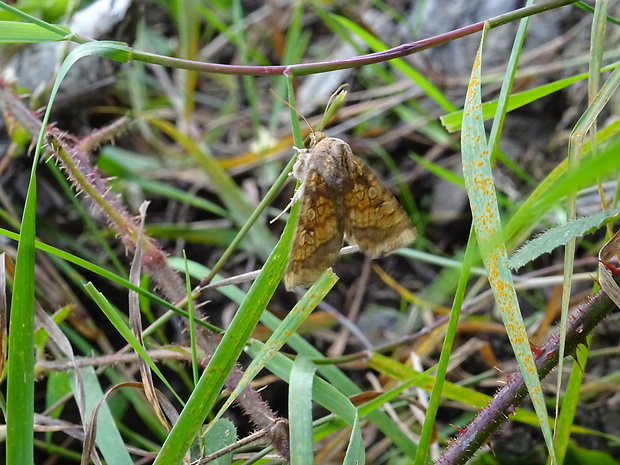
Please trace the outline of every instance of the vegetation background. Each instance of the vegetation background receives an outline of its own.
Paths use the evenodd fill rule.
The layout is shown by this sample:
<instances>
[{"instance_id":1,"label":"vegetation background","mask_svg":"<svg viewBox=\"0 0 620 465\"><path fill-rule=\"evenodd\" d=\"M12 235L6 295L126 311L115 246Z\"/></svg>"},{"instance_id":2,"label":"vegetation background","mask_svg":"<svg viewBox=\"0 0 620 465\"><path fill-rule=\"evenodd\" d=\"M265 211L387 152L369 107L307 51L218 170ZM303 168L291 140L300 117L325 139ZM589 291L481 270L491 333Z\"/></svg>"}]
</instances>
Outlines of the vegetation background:
<instances>
[{"instance_id":1,"label":"vegetation background","mask_svg":"<svg viewBox=\"0 0 620 465\"><path fill-rule=\"evenodd\" d=\"M597 0L595 9L582 2L414 1L410 2L234 1L20 2L0 4L2 138L0 165L0 214L3 254L0 297L1 405L6 423L6 463L244 463L465 463L616 463L620 458L618 413L618 324L613 285L597 274L601 261L616 266L613 222L618 210L617 3ZM293 196L292 156L310 130L283 101L287 101L318 130L329 98L343 84L349 85L328 114L327 134L345 139L397 196L419 232L412 247L373 262L358 253L344 255L307 293L288 293L281 284L298 208L272 223ZM533 364L549 376L540 383ZM516 409L528 388L532 398Z\"/></svg>"}]
</instances>

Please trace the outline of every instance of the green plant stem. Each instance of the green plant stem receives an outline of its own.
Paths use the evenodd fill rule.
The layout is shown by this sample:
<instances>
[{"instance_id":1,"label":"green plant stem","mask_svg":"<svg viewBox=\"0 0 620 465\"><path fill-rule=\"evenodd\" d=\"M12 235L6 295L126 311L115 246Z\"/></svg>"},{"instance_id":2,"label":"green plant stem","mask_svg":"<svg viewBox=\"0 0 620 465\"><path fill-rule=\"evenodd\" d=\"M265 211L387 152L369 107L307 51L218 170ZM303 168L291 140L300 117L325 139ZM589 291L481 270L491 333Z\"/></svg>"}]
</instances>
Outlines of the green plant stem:
<instances>
[{"instance_id":1,"label":"green plant stem","mask_svg":"<svg viewBox=\"0 0 620 465\"><path fill-rule=\"evenodd\" d=\"M476 238L473 224L470 229L470 233L463 263L463 269L460 277L456 294L454 299L446 334L437 369L435 381L429 402L421 435L420 436L419 447L416 454L415 465L422 465L426 463L429 447L434 429L436 416L440 405L441 395L450 359L459 321L460 313L465 296L470 275L470 270L474 259L476 248Z\"/></svg>"}]
</instances>

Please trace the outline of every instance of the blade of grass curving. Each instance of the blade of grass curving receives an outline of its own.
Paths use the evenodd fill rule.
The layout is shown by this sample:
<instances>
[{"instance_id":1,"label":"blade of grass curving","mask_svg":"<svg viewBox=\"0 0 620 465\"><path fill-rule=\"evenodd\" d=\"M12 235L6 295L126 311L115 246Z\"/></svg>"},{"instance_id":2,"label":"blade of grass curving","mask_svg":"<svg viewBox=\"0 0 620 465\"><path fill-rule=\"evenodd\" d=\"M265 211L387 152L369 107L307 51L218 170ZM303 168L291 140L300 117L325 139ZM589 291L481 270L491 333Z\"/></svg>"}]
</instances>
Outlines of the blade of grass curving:
<instances>
[{"instance_id":1,"label":"blade of grass curving","mask_svg":"<svg viewBox=\"0 0 620 465\"><path fill-rule=\"evenodd\" d=\"M34 271L36 220L36 169L41 155L45 131L54 100L61 83L71 66L82 57L97 54L121 61L127 61L130 54L129 48L122 44L107 42L81 45L71 52L62 65L55 81L34 152L33 162L21 225L16 261L14 288L9 326L8 345L9 345L7 379L7 463L33 463L33 435L32 428L34 412L34 354L33 350L34 338Z\"/></svg>"},{"instance_id":2,"label":"blade of grass curving","mask_svg":"<svg viewBox=\"0 0 620 465\"><path fill-rule=\"evenodd\" d=\"M313 400L338 416L348 424L353 425L356 415L356 409L347 396L330 383L316 375L313 382L312 395ZM290 383L290 377L293 364L293 360L278 351L271 359L267 365L267 369L288 383ZM264 343L257 341L252 341L247 348L247 352L250 356L255 357L263 350Z\"/></svg>"},{"instance_id":3,"label":"blade of grass curving","mask_svg":"<svg viewBox=\"0 0 620 465\"><path fill-rule=\"evenodd\" d=\"M361 392L358 386L346 377L346 386L344 390L330 380L326 381L320 377L315 377L313 387L313 400L318 403L350 425L353 425L357 411L347 396L353 395ZM388 415L379 409L368 413L367 418L400 449L405 456L413 458L417 447L408 436L404 434ZM280 353L276 353L267 366L270 371L289 383L292 366L292 360ZM254 356L260 352L263 342L254 341L246 348L249 355ZM309 346L309 352L315 351L318 362L323 356L300 336L296 334L291 339L299 338ZM338 371L344 376L336 366L317 365L318 372L327 368Z\"/></svg>"},{"instance_id":4,"label":"blade of grass curving","mask_svg":"<svg viewBox=\"0 0 620 465\"><path fill-rule=\"evenodd\" d=\"M552 432L549 425L545 402L519 305L510 271L507 265L507 256L496 197L490 160L490 148L487 143L482 115L480 88L481 55L488 28L485 27L473 67L465 104L462 137L463 170L480 251L489 276L489 281L520 369L523 374L531 399L540 422L540 426L550 455L555 463Z\"/></svg>"},{"instance_id":5,"label":"blade of grass curving","mask_svg":"<svg viewBox=\"0 0 620 465\"><path fill-rule=\"evenodd\" d=\"M475 237L474 225L472 224L463 262L463 266L459 280L448 323L437 368L435 380L429 401L426 411L425 418L419 442L415 461L415 465L424 465L427 460L427 456L430 449L432 437L435 428L436 418L440 403L451 353L456 335L461 310L470 276L470 270L476 256Z\"/></svg>"},{"instance_id":6,"label":"blade of grass curving","mask_svg":"<svg viewBox=\"0 0 620 465\"><path fill-rule=\"evenodd\" d=\"M306 464L312 465L314 462L313 443L312 420L312 389L316 366L305 357L300 356L296 358L291 371L291 378L289 388L288 406L289 416L290 452L291 463Z\"/></svg>"}]
</instances>

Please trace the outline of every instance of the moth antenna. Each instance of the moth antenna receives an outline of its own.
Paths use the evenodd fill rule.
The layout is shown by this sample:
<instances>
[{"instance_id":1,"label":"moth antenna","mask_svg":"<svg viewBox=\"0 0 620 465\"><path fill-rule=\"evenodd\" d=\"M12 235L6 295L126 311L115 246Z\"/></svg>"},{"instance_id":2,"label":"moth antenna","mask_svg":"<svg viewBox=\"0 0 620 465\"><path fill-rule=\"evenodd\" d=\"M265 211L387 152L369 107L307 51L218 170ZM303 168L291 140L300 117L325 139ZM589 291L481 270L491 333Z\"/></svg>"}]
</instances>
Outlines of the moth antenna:
<instances>
[{"instance_id":1,"label":"moth antenna","mask_svg":"<svg viewBox=\"0 0 620 465\"><path fill-rule=\"evenodd\" d=\"M296 112L298 116L299 116L303 119L310 129L312 133L316 132L305 116L298 111L296 107L291 104L287 101L282 98L271 89L270 90L271 92L274 96L285 104Z\"/></svg>"}]
</instances>

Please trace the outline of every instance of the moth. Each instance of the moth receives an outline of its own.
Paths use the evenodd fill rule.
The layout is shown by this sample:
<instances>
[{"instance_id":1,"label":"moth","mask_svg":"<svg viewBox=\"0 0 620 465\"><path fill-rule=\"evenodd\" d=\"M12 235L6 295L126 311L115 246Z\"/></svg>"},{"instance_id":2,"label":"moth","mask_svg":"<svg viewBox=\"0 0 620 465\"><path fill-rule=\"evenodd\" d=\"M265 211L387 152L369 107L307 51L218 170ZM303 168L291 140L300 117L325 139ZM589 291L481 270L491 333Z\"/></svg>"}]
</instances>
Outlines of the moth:
<instances>
[{"instance_id":1,"label":"moth","mask_svg":"<svg viewBox=\"0 0 620 465\"><path fill-rule=\"evenodd\" d=\"M410 245L416 239L416 230L397 200L363 161L354 155L349 145L340 139L326 136L323 132L312 132L308 149L298 149L298 158L291 173L301 183L291 202L301 201L300 210L284 280L286 289L290 291L299 286L308 286L315 282L323 271L334 264L343 245L345 234L349 244L356 244L366 254L374 258L389 254L397 249Z\"/></svg>"}]
</instances>

